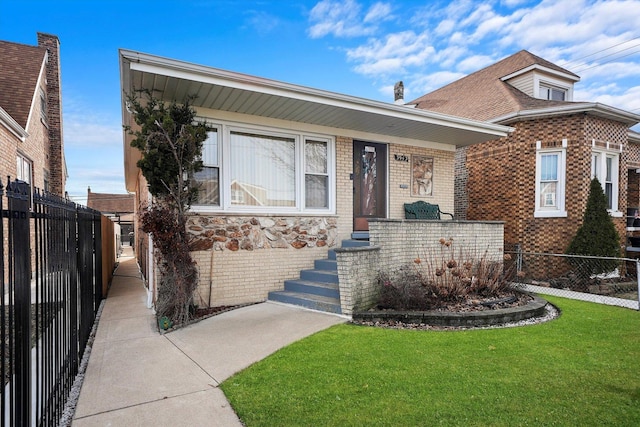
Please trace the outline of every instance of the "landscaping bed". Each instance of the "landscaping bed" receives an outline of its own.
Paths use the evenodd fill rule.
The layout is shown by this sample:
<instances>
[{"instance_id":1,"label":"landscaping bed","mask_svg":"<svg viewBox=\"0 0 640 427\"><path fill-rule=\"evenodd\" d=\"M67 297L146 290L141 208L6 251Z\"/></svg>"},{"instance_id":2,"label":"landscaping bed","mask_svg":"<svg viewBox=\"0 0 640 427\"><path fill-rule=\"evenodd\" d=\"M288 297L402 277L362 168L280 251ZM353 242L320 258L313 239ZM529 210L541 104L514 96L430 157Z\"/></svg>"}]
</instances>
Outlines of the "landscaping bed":
<instances>
[{"instance_id":1,"label":"landscaping bed","mask_svg":"<svg viewBox=\"0 0 640 427\"><path fill-rule=\"evenodd\" d=\"M384 309L375 308L364 312L353 312L353 323L377 326L396 327L401 324L455 327L466 327L491 326L520 321L544 316L546 312L547 301L539 297L521 293L517 293L499 298L469 299L438 309L425 311Z\"/></svg>"}]
</instances>

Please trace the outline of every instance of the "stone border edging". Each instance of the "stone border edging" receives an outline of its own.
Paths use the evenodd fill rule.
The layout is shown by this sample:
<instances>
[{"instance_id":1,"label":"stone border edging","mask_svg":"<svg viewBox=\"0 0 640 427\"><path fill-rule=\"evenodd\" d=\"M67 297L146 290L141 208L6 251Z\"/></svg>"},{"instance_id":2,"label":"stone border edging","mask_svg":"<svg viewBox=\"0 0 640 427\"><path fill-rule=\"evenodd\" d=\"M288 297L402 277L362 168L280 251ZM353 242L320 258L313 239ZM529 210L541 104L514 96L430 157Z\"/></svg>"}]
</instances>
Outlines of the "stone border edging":
<instances>
[{"instance_id":1,"label":"stone border edging","mask_svg":"<svg viewBox=\"0 0 640 427\"><path fill-rule=\"evenodd\" d=\"M425 324L436 326L455 326L459 327L470 326L487 326L520 321L544 315L547 301L532 294L534 300L523 306L491 310L471 312L414 311L378 311L354 312L352 316L354 321L371 322L382 322L390 320L396 320L404 323Z\"/></svg>"}]
</instances>

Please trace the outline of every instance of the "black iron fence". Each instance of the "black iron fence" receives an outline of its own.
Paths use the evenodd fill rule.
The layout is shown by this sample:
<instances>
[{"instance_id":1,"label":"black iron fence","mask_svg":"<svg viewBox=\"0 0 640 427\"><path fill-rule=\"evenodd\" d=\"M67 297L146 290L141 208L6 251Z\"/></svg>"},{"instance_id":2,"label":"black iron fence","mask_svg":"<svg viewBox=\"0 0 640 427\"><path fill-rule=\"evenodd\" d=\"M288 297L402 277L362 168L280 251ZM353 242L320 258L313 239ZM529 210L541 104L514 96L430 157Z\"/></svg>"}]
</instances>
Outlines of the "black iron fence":
<instances>
[{"instance_id":1,"label":"black iron fence","mask_svg":"<svg viewBox=\"0 0 640 427\"><path fill-rule=\"evenodd\" d=\"M5 189L0 181L0 209L2 213L2 225L0 235L3 245L0 252L1 284L3 296L0 314L1 354L3 362L0 368L4 382L0 407L0 422L2 426L58 425L72 386L102 298L101 213L77 205L72 202L46 193L32 192L26 182L10 181Z\"/></svg>"}]
</instances>

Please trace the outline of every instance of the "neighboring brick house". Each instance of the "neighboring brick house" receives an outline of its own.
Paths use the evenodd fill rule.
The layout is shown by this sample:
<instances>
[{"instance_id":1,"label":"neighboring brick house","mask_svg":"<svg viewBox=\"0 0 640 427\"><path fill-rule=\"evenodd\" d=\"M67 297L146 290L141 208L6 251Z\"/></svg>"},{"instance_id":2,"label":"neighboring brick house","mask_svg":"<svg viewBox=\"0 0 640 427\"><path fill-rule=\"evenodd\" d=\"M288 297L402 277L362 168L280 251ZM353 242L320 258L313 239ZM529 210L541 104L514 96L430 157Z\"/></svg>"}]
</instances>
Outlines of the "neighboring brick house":
<instances>
[{"instance_id":1,"label":"neighboring brick house","mask_svg":"<svg viewBox=\"0 0 640 427\"><path fill-rule=\"evenodd\" d=\"M403 219L403 203L424 199L439 204L444 212L454 208L454 159L456 146L476 143L504 136L511 130L507 127L433 113L390 103L384 103L197 65L127 50L120 50L123 126L133 125L133 120L127 108L126 95L143 88L167 100L184 100L187 95L198 95L194 102L196 113L213 127L203 149L204 170L196 177L202 185L199 202L193 206L188 223L192 253L199 269L198 297L217 305L229 305L266 300L269 292L283 289L283 281L299 277L301 269L308 269L355 232L366 232L370 218ZM130 146L131 136L124 134L125 180L127 190L136 194L136 209L151 201L145 181L136 165L141 153ZM136 253L154 296L152 241L136 226ZM417 178L421 179L419 192L412 185Z\"/></svg>"},{"instance_id":2,"label":"neighboring brick house","mask_svg":"<svg viewBox=\"0 0 640 427\"><path fill-rule=\"evenodd\" d=\"M29 182L32 186L61 196L65 194L66 171L64 156L62 125L59 49L59 39L53 35L38 33L38 47L3 41L0 42L0 174L5 185L7 176Z\"/></svg>"},{"instance_id":3,"label":"neighboring brick house","mask_svg":"<svg viewBox=\"0 0 640 427\"><path fill-rule=\"evenodd\" d=\"M135 203L135 198L134 194L120 194L98 193L92 192L89 186L87 193L87 207L100 211L103 215L109 218L116 224L120 225L120 240L125 246L133 243L132 237L134 230L133 225L134 221Z\"/></svg>"},{"instance_id":4,"label":"neighboring brick house","mask_svg":"<svg viewBox=\"0 0 640 427\"><path fill-rule=\"evenodd\" d=\"M505 246L507 250L518 243L527 252L563 253L581 224L592 176L598 177L608 198L609 212L624 243L627 210L632 211L640 207L640 155L638 134L629 129L640 121L640 115L598 103L573 102L573 85L580 80L574 73L523 50L492 65L410 102L416 108L514 127L514 131L505 137L458 149L456 155L455 212L457 219L505 221Z\"/></svg>"}]
</instances>

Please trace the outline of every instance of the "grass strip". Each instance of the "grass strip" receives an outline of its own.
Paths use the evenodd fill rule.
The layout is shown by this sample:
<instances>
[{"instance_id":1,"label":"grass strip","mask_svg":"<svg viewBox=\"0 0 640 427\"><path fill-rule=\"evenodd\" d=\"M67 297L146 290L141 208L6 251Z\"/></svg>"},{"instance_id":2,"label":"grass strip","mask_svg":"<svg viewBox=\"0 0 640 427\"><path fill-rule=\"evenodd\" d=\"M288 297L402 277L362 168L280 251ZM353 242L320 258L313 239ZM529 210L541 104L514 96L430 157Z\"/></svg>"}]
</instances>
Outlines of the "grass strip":
<instances>
[{"instance_id":1,"label":"grass strip","mask_svg":"<svg viewBox=\"0 0 640 427\"><path fill-rule=\"evenodd\" d=\"M605 426L640 425L640 371L636 368L640 355L640 313L628 309L548 297L563 312L559 318L548 323L516 328L458 331L434 331L392 330L346 324L333 327L288 346L224 382L221 388L246 426L399 426L437 425L456 426L596 425Z\"/></svg>"}]
</instances>

